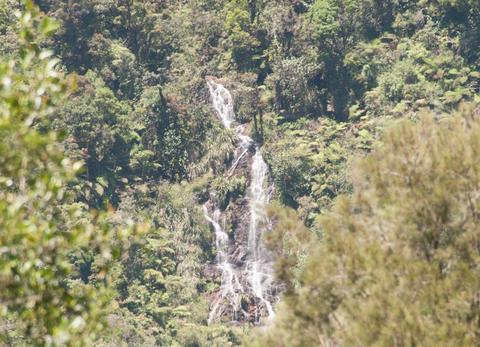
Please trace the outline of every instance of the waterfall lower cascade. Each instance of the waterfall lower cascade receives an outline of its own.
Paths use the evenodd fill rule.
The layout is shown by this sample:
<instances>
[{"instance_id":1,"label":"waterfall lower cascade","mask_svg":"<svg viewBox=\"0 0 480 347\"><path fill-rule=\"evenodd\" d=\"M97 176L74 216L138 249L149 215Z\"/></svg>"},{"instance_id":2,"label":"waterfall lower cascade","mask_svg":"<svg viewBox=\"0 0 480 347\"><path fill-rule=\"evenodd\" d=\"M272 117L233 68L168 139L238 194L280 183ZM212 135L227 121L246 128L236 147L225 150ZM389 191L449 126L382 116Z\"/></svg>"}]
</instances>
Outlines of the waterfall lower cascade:
<instances>
[{"instance_id":1,"label":"waterfall lower cascade","mask_svg":"<svg viewBox=\"0 0 480 347\"><path fill-rule=\"evenodd\" d=\"M239 208L240 213L248 214L248 226L240 230L234 230L234 241L230 240L225 228L226 224L225 216L211 200L204 205L205 219L212 225L215 232L216 260L216 265L221 274L221 285L213 300L208 320L209 324L223 317L227 317L233 321L250 321L258 324L263 317L274 318L273 301L276 295L275 290L272 260L262 241L262 235L270 229L271 225L266 212L266 207L269 201L269 193L273 187L268 186L268 168L263 158L259 147L254 140L245 134L246 130L245 125L237 125L232 129L235 119L233 99L229 91L221 84L212 78L206 78L214 109L225 127L234 131L237 138L237 145L233 161L228 171L228 175L232 175L241 162L246 162L249 170L249 186L247 192L245 209Z\"/></svg>"}]
</instances>

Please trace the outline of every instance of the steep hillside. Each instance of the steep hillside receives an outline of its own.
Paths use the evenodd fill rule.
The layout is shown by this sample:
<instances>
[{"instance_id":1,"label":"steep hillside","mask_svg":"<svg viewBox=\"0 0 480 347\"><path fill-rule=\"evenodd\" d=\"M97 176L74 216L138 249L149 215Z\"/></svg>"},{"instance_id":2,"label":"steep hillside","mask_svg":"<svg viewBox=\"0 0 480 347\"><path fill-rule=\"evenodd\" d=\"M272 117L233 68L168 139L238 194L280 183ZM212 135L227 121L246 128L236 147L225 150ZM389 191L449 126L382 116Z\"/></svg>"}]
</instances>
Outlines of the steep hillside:
<instances>
[{"instance_id":1,"label":"steep hillside","mask_svg":"<svg viewBox=\"0 0 480 347\"><path fill-rule=\"evenodd\" d=\"M407 1L397 0L191 0L134 0L28 1L0 0L0 101L6 121L0 125L6 146L0 146L0 201L0 217L20 223L32 214L31 226L54 223L58 230L80 230L70 239L59 231L58 242L29 257L30 243L21 258L15 251L25 234L0 241L9 247L0 269L8 294L2 295L1 342L10 346L49 345L142 346L232 346L244 343L261 346L470 345L478 344L476 282L477 240L477 120L480 97L480 5L474 0ZM44 284L50 274L64 301L53 300ZM34 201L14 218L8 207L16 201ZM46 271L23 282L23 271L32 264ZM61 266L46 256L49 248L61 255ZM85 300L79 313L75 288ZM21 300L31 295L50 303L44 310L41 300ZM1 230L20 230L0 221ZM17 134L29 134L24 142L17 142ZM60 186L41 188L44 181ZM43 228L34 228L39 235L47 235ZM11 295L23 287L18 300ZM464 278L463 288L455 285Z\"/></svg>"}]
</instances>

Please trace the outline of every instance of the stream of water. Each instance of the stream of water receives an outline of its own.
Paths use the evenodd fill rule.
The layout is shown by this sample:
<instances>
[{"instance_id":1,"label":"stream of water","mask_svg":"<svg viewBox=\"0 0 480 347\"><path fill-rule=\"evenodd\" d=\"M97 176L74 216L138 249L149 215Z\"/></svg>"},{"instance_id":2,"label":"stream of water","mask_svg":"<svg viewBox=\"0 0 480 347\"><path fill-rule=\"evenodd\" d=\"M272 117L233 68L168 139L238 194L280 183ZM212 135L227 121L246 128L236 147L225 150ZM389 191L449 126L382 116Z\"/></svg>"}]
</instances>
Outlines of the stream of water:
<instances>
[{"instance_id":1,"label":"stream of water","mask_svg":"<svg viewBox=\"0 0 480 347\"><path fill-rule=\"evenodd\" d=\"M231 93L221 84L210 78L207 81L214 109L225 127L234 131L237 138L237 145L233 162L228 172L232 174L239 162L246 159L249 151L254 152L249 165L250 182L247 194L248 200L249 220L247 250L245 265L237 268L229 259L230 241L222 223L222 213L217 207L210 216L207 206L204 206L205 219L213 226L215 232L217 256L216 260L217 266L221 272L221 286L218 294L211 307L209 319L209 323L214 322L224 311L221 306L227 305L231 306L233 314L232 320L239 320L239 313L248 318L250 314L242 308L241 301L242 297L250 297L254 299L255 313L254 321L258 322L264 311L270 320L274 317L274 313L271 294L274 278L271 258L262 241L262 234L268 230L270 225L266 211L266 207L269 201L268 188L268 167L264 160L259 147L246 133L245 125L238 125L232 129L232 125L235 121L234 105Z\"/></svg>"}]
</instances>

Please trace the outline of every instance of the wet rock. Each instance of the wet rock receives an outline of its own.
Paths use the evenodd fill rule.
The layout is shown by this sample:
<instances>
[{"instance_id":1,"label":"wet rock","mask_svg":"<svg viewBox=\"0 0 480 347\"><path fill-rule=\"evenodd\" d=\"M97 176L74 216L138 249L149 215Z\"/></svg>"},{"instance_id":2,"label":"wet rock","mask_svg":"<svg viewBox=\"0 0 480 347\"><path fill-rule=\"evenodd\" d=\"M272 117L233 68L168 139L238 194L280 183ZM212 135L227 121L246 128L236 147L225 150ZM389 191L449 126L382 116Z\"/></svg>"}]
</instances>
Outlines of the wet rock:
<instances>
[{"instance_id":1,"label":"wet rock","mask_svg":"<svg viewBox=\"0 0 480 347\"><path fill-rule=\"evenodd\" d=\"M244 266L247 256L247 251L242 247L237 247L231 255L231 260L234 265L240 267Z\"/></svg>"},{"instance_id":2,"label":"wet rock","mask_svg":"<svg viewBox=\"0 0 480 347\"><path fill-rule=\"evenodd\" d=\"M213 281L221 276L220 270L218 269L216 264L208 264L203 267L203 277L207 279L209 281Z\"/></svg>"}]
</instances>

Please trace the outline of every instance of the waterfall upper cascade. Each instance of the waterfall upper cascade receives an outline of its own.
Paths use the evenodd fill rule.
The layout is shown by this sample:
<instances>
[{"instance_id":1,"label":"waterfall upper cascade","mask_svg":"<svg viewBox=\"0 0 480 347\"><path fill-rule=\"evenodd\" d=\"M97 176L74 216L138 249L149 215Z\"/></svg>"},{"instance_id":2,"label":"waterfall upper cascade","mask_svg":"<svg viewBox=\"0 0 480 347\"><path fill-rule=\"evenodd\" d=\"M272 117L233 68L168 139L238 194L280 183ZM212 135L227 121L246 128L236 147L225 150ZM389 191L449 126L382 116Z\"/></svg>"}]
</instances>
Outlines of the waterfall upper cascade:
<instances>
[{"instance_id":1,"label":"waterfall upper cascade","mask_svg":"<svg viewBox=\"0 0 480 347\"><path fill-rule=\"evenodd\" d=\"M221 287L212 302L209 319L210 323L222 317L228 317L234 321L246 320L258 323L263 316L272 319L275 316L272 303L275 298L275 288L271 256L262 243L262 234L270 229L271 225L266 212L266 206L269 201L269 193L272 187L268 185L268 168L263 158L259 147L252 138L245 134L246 130L245 125L237 125L232 129L235 119L233 99L230 92L221 84L211 78L206 78L214 109L225 127L234 131L237 138L237 145L232 163L228 171L231 175L236 169L240 162L246 161L249 169L249 185L247 193L247 204L245 212L249 215L248 228L244 229L243 238L240 231L233 230L235 241L230 240L225 228L225 217L220 210L210 201L204 207L205 218L213 227L215 232L217 257L216 258L217 267L221 273Z\"/></svg>"}]
</instances>

